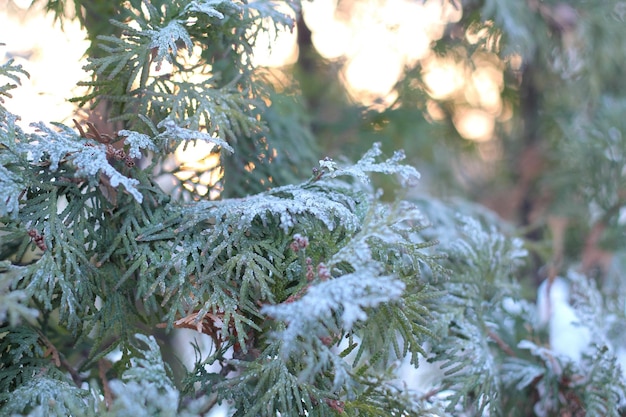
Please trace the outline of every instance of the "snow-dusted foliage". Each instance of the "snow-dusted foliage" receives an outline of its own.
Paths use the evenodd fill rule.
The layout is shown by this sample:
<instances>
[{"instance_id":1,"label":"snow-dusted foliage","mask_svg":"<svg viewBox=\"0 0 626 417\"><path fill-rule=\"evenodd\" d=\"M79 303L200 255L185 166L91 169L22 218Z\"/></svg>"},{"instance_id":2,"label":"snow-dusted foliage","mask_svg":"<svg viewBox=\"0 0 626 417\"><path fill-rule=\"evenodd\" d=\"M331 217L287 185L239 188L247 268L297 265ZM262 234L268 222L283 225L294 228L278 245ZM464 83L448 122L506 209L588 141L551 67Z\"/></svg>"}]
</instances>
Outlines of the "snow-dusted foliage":
<instances>
[{"instance_id":1,"label":"snow-dusted foliage","mask_svg":"<svg viewBox=\"0 0 626 417\"><path fill-rule=\"evenodd\" d=\"M183 22L176 20L171 20L167 25L156 30L149 29L144 31L145 35L151 38L148 46L151 50L156 51L154 60L157 65L159 69L164 58L170 63L173 63L178 51L177 43L181 40L190 57L193 52L193 42L183 24Z\"/></svg>"},{"instance_id":2,"label":"snow-dusted foliage","mask_svg":"<svg viewBox=\"0 0 626 417\"><path fill-rule=\"evenodd\" d=\"M495 225L490 225L487 230L475 219L468 217L460 217L460 239L452 243L451 248L454 253L458 253L470 268L477 268L484 279L491 280L506 276L521 266L528 253L523 247L523 241L518 238L508 238L498 231Z\"/></svg>"},{"instance_id":3,"label":"snow-dusted foliage","mask_svg":"<svg viewBox=\"0 0 626 417\"><path fill-rule=\"evenodd\" d=\"M539 346L528 340L524 340L519 343L519 348L528 350L532 355L532 359L510 358L505 364L505 371L513 376L517 389L524 390L532 387L537 390L540 398L531 411L539 417L547 417L558 411L566 411L573 414L585 412L589 415L608 416L620 416L619 409L623 407L626 396L626 386L617 357L607 346L596 345L583 354L579 362L575 363L562 356L557 356L548 348ZM581 400L571 401L574 397Z\"/></svg>"},{"instance_id":4,"label":"snow-dusted foliage","mask_svg":"<svg viewBox=\"0 0 626 417\"><path fill-rule=\"evenodd\" d=\"M178 143L188 141L200 140L217 145L231 153L234 152L233 148L224 140L218 137L214 137L204 132L196 131L181 127L172 119L165 119L158 124L158 128L163 128L166 130L156 137L157 140L163 140L167 143Z\"/></svg>"},{"instance_id":5,"label":"snow-dusted foliage","mask_svg":"<svg viewBox=\"0 0 626 417\"><path fill-rule=\"evenodd\" d=\"M9 83L3 84L0 82L0 146L6 151L0 153L0 216L4 216L11 213L15 216L19 208L19 196L25 185L24 180L18 173L23 162L23 157L20 161L19 138L24 136L22 131L16 123L19 117L10 113L2 106L6 97L11 98L10 90L16 88L18 85ZM4 77L8 78L18 84L20 83L20 75L28 75L20 65L15 65L11 59L0 67L0 80Z\"/></svg>"},{"instance_id":6,"label":"snow-dusted foliage","mask_svg":"<svg viewBox=\"0 0 626 417\"><path fill-rule=\"evenodd\" d=\"M135 338L147 345L147 349L137 346L139 355L131 359L130 365L122 374L120 379L110 381L110 388L116 399L109 408L110 415L123 416L133 416L176 415L179 407L179 394L166 372L165 364L162 359L160 350L154 338L138 334Z\"/></svg>"},{"instance_id":7,"label":"snow-dusted foliage","mask_svg":"<svg viewBox=\"0 0 626 417\"><path fill-rule=\"evenodd\" d=\"M317 187L306 187L286 186L277 188L265 193L238 200L230 200L211 202L203 202L183 211L194 219L205 220L208 213L215 217L215 229L231 234L224 229L232 225L234 221L239 222L241 228L248 227L256 220L260 220L262 224L268 225L276 221L279 227L286 232L297 224L300 217L308 214L322 222L331 231L335 229L341 221L343 227L354 232L360 224L357 207L360 201L356 201L348 195L332 190L321 190Z\"/></svg>"},{"instance_id":8,"label":"snow-dusted foliage","mask_svg":"<svg viewBox=\"0 0 626 417\"><path fill-rule=\"evenodd\" d=\"M219 8L224 8L229 9L239 10L241 6L237 3L230 0L201 0L197 1L195 0L188 3L185 7L186 11L206 14L209 17L220 19L224 19L225 15L219 11Z\"/></svg>"},{"instance_id":9,"label":"snow-dusted foliage","mask_svg":"<svg viewBox=\"0 0 626 417\"><path fill-rule=\"evenodd\" d=\"M306 347L310 342L310 338L328 337L332 331L350 331L357 321L363 321L367 319L367 312L363 309L376 307L382 303L388 303L400 298L404 289L403 283L394 279L390 276L381 276L379 268L370 267L361 269L354 273L347 274L333 280L321 282L313 286L300 298L277 305L266 306L260 311L276 319L287 322L287 329L279 334L284 347L283 353L288 356L293 350L297 350L299 338ZM336 323L336 328L329 327L329 323Z\"/></svg>"},{"instance_id":10,"label":"snow-dusted foliage","mask_svg":"<svg viewBox=\"0 0 626 417\"><path fill-rule=\"evenodd\" d=\"M53 415L72 415L76 413L87 416L96 414L93 410L94 406L89 404L94 402L89 392L78 388L71 382L48 377L43 375L29 379L12 392L10 396L0 393L0 397L5 401L2 410L4 415L48 416ZM65 395L58 395L62 391Z\"/></svg>"},{"instance_id":11,"label":"snow-dusted foliage","mask_svg":"<svg viewBox=\"0 0 626 417\"><path fill-rule=\"evenodd\" d=\"M521 266L526 253L520 240L506 236L493 224L484 227L476 218L454 215L454 210L446 208L436 214L441 217L449 216L456 217L456 222L439 222L433 226L435 231L426 229L428 234L440 235L443 239L439 245L450 255L447 265L451 270L450 280L441 285L446 290L445 305L438 313L438 320L449 324L433 339L429 358L439 363L443 374L433 384L430 394L432 402L444 401L447 411L452 413L467 409L474 415L501 415L507 407L507 397L502 395L502 388L507 382L508 375L503 373L503 362L510 356L514 356L515 344L511 345L532 308L522 300L514 278L517 269Z\"/></svg>"},{"instance_id":12,"label":"snow-dusted foliage","mask_svg":"<svg viewBox=\"0 0 626 417\"><path fill-rule=\"evenodd\" d=\"M328 171L328 175L333 178L339 176L348 175L353 176L364 182L369 182L368 172L377 172L387 174L397 174L403 186L411 186L416 184L420 177L416 169L410 166L396 164L406 158L403 151L396 151L392 157L383 162L377 162L376 158L382 154L380 142L375 144L355 165L342 168L338 168L332 160L324 160L320 161L320 167Z\"/></svg>"},{"instance_id":13,"label":"snow-dusted foliage","mask_svg":"<svg viewBox=\"0 0 626 417\"><path fill-rule=\"evenodd\" d=\"M118 133L119 136L124 137L124 144L129 145L128 154L131 158L138 158L142 157L142 150L157 151L157 148L154 143L151 137L145 134L133 131L125 130L120 130Z\"/></svg>"},{"instance_id":14,"label":"snow-dusted foliage","mask_svg":"<svg viewBox=\"0 0 626 417\"><path fill-rule=\"evenodd\" d=\"M62 357L47 338L30 326L26 325L20 325L11 328L11 332L6 332L7 326L2 327L5 332L0 340L0 353L3 359L0 376L0 409L3 415L32 415L39 416L80 414L86 416L93 416L95 409L93 399L88 391L76 386L66 373L59 369ZM66 395L59 395L62 391Z\"/></svg>"},{"instance_id":15,"label":"snow-dusted foliage","mask_svg":"<svg viewBox=\"0 0 626 417\"><path fill-rule=\"evenodd\" d=\"M472 94L439 99L425 90L426 67L406 68L406 76L396 85L397 99L389 109L358 109L340 93L335 107L319 108L320 97L306 90L320 90L312 70L320 63L307 47L306 31L299 32L300 58L287 78L253 66L259 35L273 37L277 30L304 29L299 0L172 0L74 1L75 10L90 38L85 96L73 99L85 109L73 127L40 121L29 134L3 106L26 71L11 61L0 65L0 416L210 416L221 406L231 417L620 416L626 411L626 254L608 253L604 247L622 245L626 211L624 100L598 96L579 107L569 91L559 90L568 103L563 112L551 112L529 72L542 58L544 45L534 41L535 29L548 29L546 43L554 54L576 47L596 58L598 65L624 53L625 48L591 48L580 40L626 15L618 3L609 17L600 5L507 1L453 2L455 7L476 7L447 29L437 47L454 43L454 63L471 67L473 84L491 80L503 112L495 121L493 140L465 145L481 154L481 167L470 167L470 180L486 180L498 164L518 167L501 184L517 184L490 206L517 204L525 229L518 231L479 204L437 199L423 189L405 190L421 177L402 151L383 153L386 146L403 140L434 185L450 160L435 142L451 147L450 137L422 137L426 120L413 111L428 113L433 130L439 113L457 128L456 111L487 102ZM175 328L200 333L206 343L193 343L195 358L175 358L170 334ZM337 139L338 145L353 144L355 164L340 155L326 156L318 147ZM580 217L553 218L557 207L574 201L584 207L566 207ZM563 223L581 223L587 237L566 234ZM605 12L593 28L573 7L589 13ZM575 114L577 121L546 119L545 114ZM560 129L566 140L540 147ZM60 19L65 1L48 0ZM532 147L516 145L520 136L532 135ZM499 81L493 79L504 67L518 68ZM536 76L544 82L568 75L564 73ZM509 165L511 146L524 155ZM560 165L549 179L536 172ZM457 175L470 166L460 157ZM204 154L184 154L195 144ZM577 99L597 93L579 89ZM582 252L579 266L570 246ZM360 142L376 136L369 150ZM514 117L520 107L532 114ZM510 101L517 94L529 102Z\"/></svg>"},{"instance_id":16,"label":"snow-dusted foliage","mask_svg":"<svg viewBox=\"0 0 626 417\"><path fill-rule=\"evenodd\" d=\"M39 132L35 137L31 136L31 143L25 148L31 156L35 164L48 164L51 171L57 171L61 163L69 163L75 167L74 178L85 178L92 182L102 182L100 175L104 175L109 184L114 188L122 185L139 203L144 198L137 188L139 181L124 175L110 163L106 145L92 141L84 141L69 127L57 125L61 130L57 131L40 122L34 125Z\"/></svg>"},{"instance_id":17,"label":"snow-dusted foliage","mask_svg":"<svg viewBox=\"0 0 626 417\"><path fill-rule=\"evenodd\" d=\"M25 319L32 320L36 318L39 314L37 310L28 306L29 294L23 290L13 290L17 283L23 276L26 268L13 265L8 261L0 261L0 323L8 322L11 326L15 326Z\"/></svg>"},{"instance_id":18,"label":"snow-dusted foliage","mask_svg":"<svg viewBox=\"0 0 626 417\"><path fill-rule=\"evenodd\" d=\"M424 218L414 206L405 202L391 206L378 202L376 192L340 180L322 165L311 180L243 198L169 205L162 218L146 224L129 244L140 273L136 294L150 304L165 295L173 305L166 316L169 322L176 326L184 322L211 335L218 346L234 341L236 356L229 364L245 372L242 386L237 379L222 381L220 392L235 401L248 401L243 393L251 389L254 395L265 396L267 392L280 393L285 403L294 402L291 391L283 392L270 375L279 372L303 385L302 389L333 400L337 392L348 388L352 396L365 395L357 380L367 378L370 358L392 367L386 352L393 351L396 358L421 352L421 341L427 333L428 305L441 295L427 288L428 277L446 273L437 264L437 258L425 251L432 245L417 241L416 233L424 227ZM413 169L399 165L395 159L379 162L370 159L366 164L359 163L349 171L337 166L336 172L345 172L344 177L360 178L374 167L374 171L416 173ZM358 356L348 362L337 348L343 336L366 341L350 345ZM325 379L330 385L318 393L314 380ZM251 351L258 336L264 340ZM419 276L423 267L429 272L424 277ZM126 274L117 285L125 285ZM253 356L243 362L240 355Z\"/></svg>"},{"instance_id":19,"label":"snow-dusted foliage","mask_svg":"<svg viewBox=\"0 0 626 417\"><path fill-rule=\"evenodd\" d=\"M20 194L24 188L25 184L24 180L18 173L21 165L26 162L24 157L20 155L19 143L16 138L24 136L20 128L15 124L17 117L7 112L0 106L0 146L3 146L8 152L0 153L0 216L4 216L10 214L16 215L19 209L19 202Z\"/></svg>"}]
</instances>

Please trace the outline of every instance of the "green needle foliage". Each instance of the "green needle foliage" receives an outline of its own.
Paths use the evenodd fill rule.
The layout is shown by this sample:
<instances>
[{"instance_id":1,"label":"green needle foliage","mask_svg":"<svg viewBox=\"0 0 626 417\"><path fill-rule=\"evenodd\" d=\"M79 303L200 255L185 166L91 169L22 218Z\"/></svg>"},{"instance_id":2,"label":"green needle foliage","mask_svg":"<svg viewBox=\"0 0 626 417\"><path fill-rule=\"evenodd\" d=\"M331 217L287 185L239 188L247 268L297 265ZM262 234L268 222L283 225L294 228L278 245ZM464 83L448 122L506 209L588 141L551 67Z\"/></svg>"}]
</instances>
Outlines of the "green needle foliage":
<instances>
[{"instance_id":1,"label":"green needle foliage","mask_svg":"<svg viewBox=\"0 0 626 417\"><path fill-rule=\"evenodd\" d=\"M408 68L398 84L398 101L386 110L360 112L358 134L388 141L369 143L354 160L332 160L317 149L330 130L309 119L315 97L302 97L308 86L276 88L265 70L253 66L253 51L259 37L301 22L299 1L166 0L113 2L73 1L90 40L84 96L71 99L95 115L74 125L37 122L27 132L5 105L28 72L9 59L0 69L0 416L212 416L224 406L229 416L624 416L626 386L623 372L626 319L623 274L619 268L595 274L585 267L600 248L596 237L582 253L560 241L555 226L550 282L557 286L556 273L566 277L571 293L549 304L536 307L526 278L535 274L529 258L548 263L544 241L523 236L481 205L441 201L416 186L421 176L400 151L383 151L390 141L416 140L413 128L420 129L427 93L418 68ZM605 81L615 76L616 67L604 68L600 75L571 61L572 48L595 57L608 53L605 48L567 43L576 21L567 5L528 1L457 2L466 12L458 27L479 35L474 43L452 36L435 45L436 51L476 64L480 54L517 58L544 70L574 95L591 99L583 109L557 93L535 103L540 109L519 128L536 142L541 134L575 138L565 143L546 142L546 159L561 151L565 162L547 169L550 175L542 185L562 198L545 203L556 213L566 205L576 220L593 213L594 221L581 229L612 230L604 237L618 254L623 236L624 183L624 101L617 86L612 97ZM574 317L589 339L577 358L558 350L556 319ZM205 143L215 163L208 168L189 167L173 158L177 149ZM580 33L618 36L613 25L599 26L598 19L624 20L623 3L615 3L611 13L595 11ZM512 108L523 102L525 85L512 76L501 93ZM427 141L425 158L439 166L451 152L449 136L437 146ZM190 358L176 341L185 328L209 345L187 338L195 353ZM69 6L65 1L47 1L47 9L63 20ZM524 148L512 140L500 143L507 156ZM450 119L457 103L442 99L437 104ZM428 174L442 173L445 168L424 163ZM554 101L562 113L543 112ZM200 187L207 172L215 180ZM101 111L105 124L94 122Z\"/></svg>"}]
</instances>

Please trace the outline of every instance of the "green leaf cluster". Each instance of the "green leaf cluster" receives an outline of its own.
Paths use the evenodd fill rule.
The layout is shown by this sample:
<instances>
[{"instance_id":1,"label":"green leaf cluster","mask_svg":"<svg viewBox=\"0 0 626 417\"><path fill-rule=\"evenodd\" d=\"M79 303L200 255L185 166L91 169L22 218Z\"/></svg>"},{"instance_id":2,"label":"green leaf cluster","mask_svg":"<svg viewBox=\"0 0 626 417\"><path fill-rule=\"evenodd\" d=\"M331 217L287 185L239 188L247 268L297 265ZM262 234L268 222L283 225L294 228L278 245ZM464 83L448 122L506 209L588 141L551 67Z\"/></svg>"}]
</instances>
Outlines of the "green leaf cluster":
<instances>
[{"instance_id":1,"label":"green leaf cluster","mask_svg":"<svg viewBox=\"0 0 626 417\"><path fill-rule=\"evenodd\" d=\"M354 146L356 163L324 156L317 148L330 127L318 125L306 85L275 88L267 71L253 66L253 51L259 37L303 25L299 1L135 0L107 3L75 0L76 11L91 40L85 95L73 100L93 112L86 124L34 123L29 131L3 105L26 72L12 61L0 65L0 404L0 415L206 416L225 405L232 416L489 416L624 415L626 388L621 364L626 324L623 267L624 155L623 86L616 81L625 48L611 49L607 40L618 35L615 23L625 18L620 1L593 8L587 2L479 1L463 4L464 16L433 49L470 69L489 63L503 73L502 104L524 116L498 119L495 134L504 165L518 154L542 155L550 163L538 164L548 175L501 169L500 186L519 182L507 197L520 203L522 234L480 205L439 199L415 186L420 176L403 151L386 152L389 146L407 143L411 162L423 157L427 185L449 182L453 176L442 164L477 156L455 151L454 113L467 104L458 97L436 100L429 97L419 64L406 69L395 104L381 111L348 104L347 136L385 141ZM555 350L526 286L536 272L552 279L563 274L573 289L565 304L594 337L578 361ZM603 237L565 243L559 227L543 228L553 234L552 261L546 274L528 260L548 263L546 240L530 237L543 223L554 225L554 212ZM209 143L208 169L176 160L177 151ZM591 257L595 262L610 248L616 260L608 271L582 271ZM426 123L423 113L435 106L444 114L441 125L429 122L429 137L419 138ZM178 344L184 329L195 333L194 359ZM463 187L471 196L485 171L477 167ZM47 7L61 17L66 1L47 1ZM552 94L538 94L552 83L562 88ZM93 23L99 12L106 16L106 25ZM477 143L464 150L486 150ZM547 198L533 200L534 191Z\"/></svg>"}]
</instances>

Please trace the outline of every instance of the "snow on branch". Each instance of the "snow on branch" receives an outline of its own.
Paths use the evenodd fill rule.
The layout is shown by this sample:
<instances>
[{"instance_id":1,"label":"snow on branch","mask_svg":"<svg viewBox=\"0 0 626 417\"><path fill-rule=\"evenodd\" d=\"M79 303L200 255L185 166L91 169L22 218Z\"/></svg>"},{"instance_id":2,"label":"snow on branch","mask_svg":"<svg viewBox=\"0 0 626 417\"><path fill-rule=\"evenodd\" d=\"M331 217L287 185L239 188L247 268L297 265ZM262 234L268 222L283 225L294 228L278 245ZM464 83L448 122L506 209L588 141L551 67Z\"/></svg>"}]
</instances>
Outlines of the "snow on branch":
<instances>
[{"instance_id":1,"label":"snow on branch","mask_svg":"<svg viewBox=\"0 0 626 417\"><path fill-rule=\"evenodd\" d=\"M176 57L178 50L177 42L181 39L190 56L192 55L193 47L193 42L189 34L183 25L181 21L176 20L172 20L164 27L155 30L149 29L144 31L151 39L149 46L154 52L155 57L153 61L157 63L157 71L165 58L170 64L174 62L172 56Z\"/></svg>"},{"instance_id":2,"label":"snow on branch","mask_svg":"<svg viewBox=\"0 0 626 417\"><path fill-rule=\"evenodd\" d=\"M14 167L18 167L26 162L20 160L19 141L19 137L23 137L24 133L16 124L18 117L7 112L4 112L0 106L0 217L8 214L17 215L19 208L19 197L21 193L26 187L24 179L19 173L20 169L11 169Z\"/></svg>"},{"instance_id":3,"label":"snow on branch","mask_svg":"<svg viewBox=\"0 0 626 417\"><path fill-rule=\"evenodd\" d=\"M320 167L327 171L326 177L334 178L340 176L352 176L366 183L369 182L369 178L368 173L374 172L386 174L397 174L403 187L412 186L416 184L420 177L419 172L411 166L399 164L399 162L405 159L405 155L403 151L398 151L394 152L393 156L382 162L377 162L377 157L382 155L381 144L377 142L373 146L355 165L341 168L334 161L327 159L320 161Z\"/></svg>"},{"instance_id":4,"label":"snow on branch","mask_svg":"<svg viewBox=\"0 0 626 417\"><path fill-rule=\"evenodd\" d=\"M156 139L163 139L168 143L171 141L178 142L182 141L201 140L208 143L212 143L226 150L230 153L234 153L234 149L224 140L218 137L215 137L207 133L189 129L179 126L175 121L170 118L167 118L160 122L157 127L166 129L165 131L158 135Z\"/></svg>"},{"instance_id":5,"label":"snow on branch","mask_svg":"<svg viewBox=\"0 0 626 417\"><path fill-rule=\"evenodd\" d=\"M147 336L140 334L135 334L137 339L147 345L147 349L136 346L137 352L142 356L131 357L131 367L123 372L121 380L117 379L110 382L111 391L115 396L115 400L109 410L115 415L178 415L179 394L172 382L169 378L157 343L153 336Z\"/></svg>"},{"instance_id":6,"label":"snow on branch","mask_svg":"<svg viewBox=\"0 0 626 417\"><path fill-rule=\"evenodd\" d=\"M153 151L157 150L156 146L152 140L148 135L128 130L120 130L118 133L119 136L125 137L124 144L129 145L128 156L131 158L140 158L142 155L141 149L145 149Z\"/></svg>"},{"instance_id":7,"label":"snow on branch","mask_svg":"<svg viewBox=\"0 0 626 417\"><path fill-rule=\"evenodd\" d=\"M286 359L296 355L306 355L305 362L306 367L299 378L306 380L312 380L324 369L332 368L334 372L333 384L336 388L349 381L348 370L349 366L343 359L329 348L332 338L339 334L350 331L357 322L367 320L368 314L365 310L400 299L406 286L402 282L389 275L381 275L382 269L374 265L334 279L328 279L308 288L307 292L300 298L294 301L290 300L278 305L265 305L260 312L287 323L287 327L273 336L281 343L281 358Z\"/></svg>"},{"instance_id":8,"label":"snow on branch","mask_svg":"<svg viewBox=\"0 0 626 417\"><path fill-rule=\"evenodd\" d=\"M292 302L286 302L279 305L269 305L262 308L261 312L280 320L288 322L287 329L278 336L283 342L283 353L288 355L299 337L320 337L327 336L330 325L334 320L332 316L337 315L341 322L341 326L343 330L349 331L356 322L365 320L367 315L364 309L394 300L400 297L404 289L404 284L390 276L380 276L381 270L375 267L361 269L356 272L322 282L310 288L302 298Z\"/></svg>"},{"instance_id":9,"label":"snow on branch","mask_svg":"<svg viewBox=\"0 0 626 417\"><path fill-rule=\"evenodd\" d=\"M220 11L219 12L218 7L223 9L228 8L238 11L240 10L240 6L237 4L229 0L194 0L189 3L185 8L185 12L196 13L202 13L206 15L211 18L224 19L225 15Z\"/></svg>"},{"instance_id":10,"label":"snow on branch","mask_svg":"<svg viewBox=\"0 0 626 417\"><path fill-rule=\"evenodd\" d=\"M28 148L34 162L39 164L43 159L48 162L52 171L56 171L62 162L72 162L77 169L75 175L77 177L85 176L91 181L101 181L97 174L103 174L107 176L112 187L123 185L128 192L139 202L144 198L136 187L140 183L136 179L125 177L108 162L106 146L94 141L86 141L81 138L69 127L57 124L61 131L56 131L50 128L42 122L32 124L40 133L36 136L34 141L30 142Z\"/></svg>"},{"instance_id":11,"label":"snow on branch","mask_svg":"<svg viewBox=\"0 0 626 417\"><path fill-rule=\"evenodd\" d=\"M248 228L255 219L260 219L264 224L271 218L278 219L280 227L285 233L296 224L306 220L301 216L308 214L320 221L332 232L339 224L350 231L355 231L360 225L359 219L355 212L357 202L352 198L339 192L323 191L316 188L305 188L290 185L276 188L268 192L255 195L240 199L200 202L189 208L200 221L209 215L216 220L215 228L229 227L234 223L239 228ZM225 230L225 234L230 234Z\"/></svg>"}]
</instances>

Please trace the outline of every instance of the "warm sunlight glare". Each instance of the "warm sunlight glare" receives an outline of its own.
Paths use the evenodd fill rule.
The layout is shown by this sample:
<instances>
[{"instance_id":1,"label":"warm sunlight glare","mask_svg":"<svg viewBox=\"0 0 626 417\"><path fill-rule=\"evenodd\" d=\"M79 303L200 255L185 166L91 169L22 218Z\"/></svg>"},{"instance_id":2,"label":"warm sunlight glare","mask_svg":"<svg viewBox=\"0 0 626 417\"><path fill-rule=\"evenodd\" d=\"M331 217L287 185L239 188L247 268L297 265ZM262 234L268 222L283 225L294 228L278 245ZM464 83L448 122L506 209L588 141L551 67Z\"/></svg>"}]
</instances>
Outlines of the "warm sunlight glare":
<instances>
[{"instance_id":1,"label":"warm sunlight glare","mask_svg":"<svg viewBox=\"0 0 626 417\"><path fill-rule=\"evenodd\" d=\"M476 109L459 111L455 118L455 125L465 138L482 141L493 128L494 118L500 117L503 111L500 95L503 84L502 74L498 66L482 64L470 71L453 61L434 57L430 50L432 42L442 37L447 24L460 20L462 11L450 3L437 0L417 1L409 0L354 0L316 0L302 4L305 19L312 32L312 40L319 53L327 59L343 60L342 80L353 98L365 105L388 104L396 97L394 87L404 68L421 62L423 69L423 79L432 98L443 101L460 94ZM22 127L39 120L68 122L76 108L66 100L76 94L76 82L87 78L81 67L85 64L81 55L88 45L77 22L65 21L64 33L53 22L52 16L37 10L30 10L21 18L4 11L0 12L0 44L0 58L8 59L13 58L31 74L31 79L22 79L23 86L13 92L15 98L6 102L9 110L22 116ZM296 30L285 29L276 33L269 33L260 37L255 49L254 64L261 66L279 66L294 63L297 58ZM27 0L13 1L16 6L27 8L31 2ZM172 69L165 62L160 72L166 73ZM428 110L434 120L438 118L434 108ZM178 155L185 162L192 152Z\"/></svg>"},{"instance_id":2,"label":"warm sunlight glare","mask_svg":"<svg viewBox=\"0 0 626 417\"><path fill-rule=\"evenodd\" d=\"M328 59L345 58L346 62L343 74L346 87L353 97L367 106L381 99L388 101L396 95L392 91L405 66L410 66L429 55L431 42L442 37L446 23L460 19L462 12L446 2L435 1L417 2L409 0L387 0L383 3L371 0L344 0L339 6L336 0L317 0L303 5L305 19L313 34L313 42L319 53Z\"/></svg>"},{"instance_id":3,"label":"warm sunlight glare","mask_svg":"<svg viewBox=\"0 0 626 417\"><path fill-rule=\"evenodd\" d=\"M446 58L429 57L422 62L423 70L422 76L431 97L437 100L443 100L454 104L454 111L453 122L459 134L467 139L481 142L489 140L493 137L495 120L505 120L509 115L503 115L503 106L501 94L504 84L503 76L499 62L495 56L486 54L474 54L471 58L471 64ZM441 119L441 113L435 105L431 104L428 108L429 115L435 120ZM457 104L464 101L469 105L464 107Z\"/></svg>"},{"instance_id":4,"label":"warm sunlight glare","mask_svg":"<svg viewBox=\"0 0 626 417\"><path fill-rule=\"evenodd\" d=\"M298 55L295 26L293 29L287 28L281 28L277 31L275 27L271 26L268 31L257 38L252 59L253 64L257 66L276 67L295 63ZM292 9L286 6L278 7L279 11L291 17L295 23L296 16Z\"/></svg>"},{"instance_id":5,"label":"warm sunlight glare","mask_svg":"<svg viewBox=\"0 0 626 417\"><path fill-rule=\"evenodd\" d=\"M222 178L222 170L214 169L220 165L219 154L212 153L214 149L214 145L203 141L197 141L194 143L188 143L186 147L182 144L176 149L175 154L176 159L180 165L180 169L175 175L180 181L190 180L195 184L196 190L200 195L204 195Z\"/></svg>"},{"instance_id":6,"label":"warm sunlight glare","mask_svg":"<svg viewBox=\"0 0 626 417\"><path fill-rule=\"evenodd\" d=\"M503 78L502 71L492 66L483 66L476 68L472 75L471 79L474 89L477 92L478 100L477 104L487 111L495 116L499 115L501 111L502 103L500 94L503 87Z\"/></svg>"},{"instance_id":7,"label":"warm sunlight glare","mask_svg":"<svg viewBox=\"0 0 626 417\"><path fill-rule=\"evenodd\" d=\"M30 74L30 79L21 77L22 86L12 91L13 99L6 101L5 105L10 112L21 115L20 125L27 130L30 123L42 120L49 121L68 122L75 110L75 105L66 100L75 95L76 82L87 78L81 67L86 63L81 58L88 44L78 22L64 22L64 31L60 30L59 24L53 24L53 15L45 15L40 11L25 11L22 18L0 10L0 43L5 43L0 48L0 61L5 61L12 58ZM30 5L30 1L19 1L15 5L26 8Z\"/></svg>"},{"instance_id":8,"label":"warm sunlight glare","mask_svg":"<svg viewBox=\"0 0 626 417\"><path fill-rule=\"evenodd\" d=\"M255 66L276 67L292 64L296 62L298 54L296 39L296 30L291 31L288 29L282 29L277 33L273 28L269 32L261 35L257 39L252 60Z\"/></svg>"},{"instance_id":9,"label":"warm sunlight glare","mask_svg":"<svg viewBox=\"0 0 626 417\"><path fill-rule=\"evenodd\" d=\"M467 139L482 142L490 140L493 135L495 121L493 116L483 110L477 109L457 109L453 122L460 135Z\"/></svg>"},{"instance_id":10,"label":"warm sunlight glare","mask_svg":"<svg viewBox=\"0 0 626 417\"><path fill-rule=\"evenodd\" d=\"M429 91L431 97L438 99L444 99L448 98L458 91L464 88L466 83L466 78L462 67L450 60L432 58L423 63L423 79Z\"/></svg>"}]
</instances>

